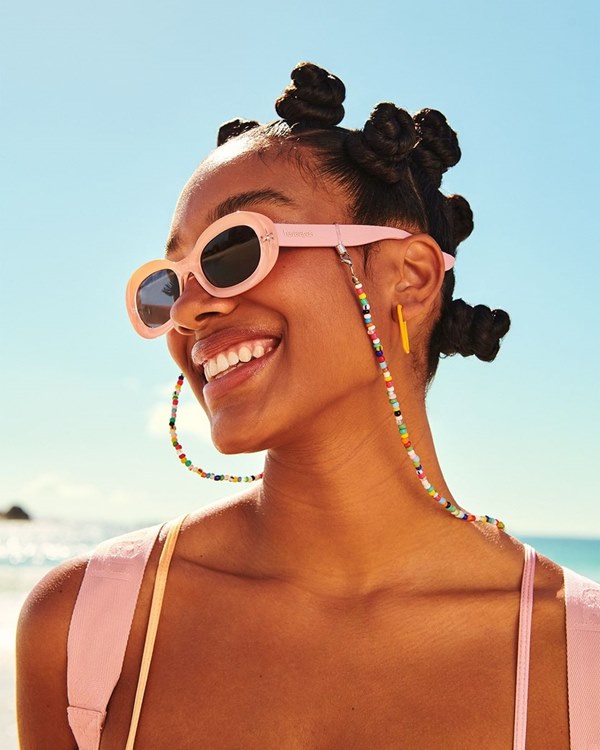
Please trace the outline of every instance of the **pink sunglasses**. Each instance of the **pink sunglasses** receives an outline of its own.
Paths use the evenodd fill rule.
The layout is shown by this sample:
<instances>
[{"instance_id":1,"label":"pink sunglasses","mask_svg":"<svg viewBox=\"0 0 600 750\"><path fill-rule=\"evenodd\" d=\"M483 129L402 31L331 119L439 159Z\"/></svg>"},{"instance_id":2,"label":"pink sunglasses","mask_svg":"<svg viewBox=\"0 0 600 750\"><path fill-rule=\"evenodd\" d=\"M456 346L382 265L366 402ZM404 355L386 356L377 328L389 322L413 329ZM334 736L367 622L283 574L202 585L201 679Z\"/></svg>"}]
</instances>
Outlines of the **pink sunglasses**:
<instances>
[{"instance_id":1,"label":"pink sunglasses","mask_svg":"<svg viewBox=\"0 0 600 750\"><path fill-rule=\"evenodd\" d=\"M190 272L207 292L216 297L230 297L247 291L264 279L275 265L280 248L336 247L340 244L349 247L363 245L386 239L403 239L411 236L409 232L391 227L363 225L293 224L276 224L261 214L248 211L238 211L213 222L199 237L192 251L180 261L174 262L165 259L150 261L134 272L127 286L126 301L129 317L136 331L145 338L155 338L167 332L173 325L170 315L172 306L181 294ZM453 267L455 258L442 252L446 271Z\"/></svg>"}]
</instances>

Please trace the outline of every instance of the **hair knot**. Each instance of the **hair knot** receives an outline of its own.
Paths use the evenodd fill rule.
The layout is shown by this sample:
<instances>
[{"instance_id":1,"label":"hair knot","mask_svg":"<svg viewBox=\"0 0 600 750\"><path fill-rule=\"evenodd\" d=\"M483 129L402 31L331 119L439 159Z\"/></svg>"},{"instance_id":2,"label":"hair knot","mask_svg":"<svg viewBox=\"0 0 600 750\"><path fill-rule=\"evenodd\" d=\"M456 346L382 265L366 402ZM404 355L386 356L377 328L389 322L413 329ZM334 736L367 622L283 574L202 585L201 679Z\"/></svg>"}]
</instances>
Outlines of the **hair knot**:
<instances>
[{"instance_id":1,"label":"hair knot","mask_svg":"<svg viewBox=\"0 0 600 750\"><path fill-rule=\"evenodd\" d=\"M317 65L307 62L302 62L295 67L291 74L292 82L277 100L275 106L277 113L290 127L317 128L325 128L337 126L344 117L345 86L340 79Z\"/></svg>"},{"instance_id":2,"label":"hair knot","mask_svg":"<svg viewBox=\"0 0 600 750\"><path fill-rule=\"evenodd\" d=\"M431 109L424 109L415 114L414 119L415 125L420 138L420 143L414 152L413 157L424 170L436 188L440 187L443 174L460 160L461 154L456 133L449 125L441 112Z\"/></svg>"},{"instance_id":3,"label":"hair knot","mask_svg":"<svg viewBox=\"0 0 600 750\"><path fill-rule=\"evenodd\" d=\"M473 215L470 205L464 197L455 194L448 196L445 200L445 208L448 219L448 221L454 249L471 234L474 228Z\"/></svg>"},{"instance_id":4,"label":"hair knot","mask_svg":"<svg viewBox=\"0 0 600 750\"><path fill-rule=\"evenodd\" d=\"M406 172L406 158L413 151L419 140L412 118L409 113L388 102L376 104L362 131L353 131L349 133L346 142L346 151L353 161L365 171L382 180L391 184L399 181Z\"/></svg>"},{"instance_id":5,"label":"hair knot","mask_svg":"<svg viewBox=\"0 0 600 750\"><path fill-rule=\"evenodd\" d=\"M443 314L440 322L441 326L439 347L440 353L448 356L459 354L466 357L473 355L483 361L492 361L498 353L501 340L510 328L510 318L505 311L498 309L492 310L484 305L472 306L460 299L454 299Z\"/></svg>"}]
</instances>

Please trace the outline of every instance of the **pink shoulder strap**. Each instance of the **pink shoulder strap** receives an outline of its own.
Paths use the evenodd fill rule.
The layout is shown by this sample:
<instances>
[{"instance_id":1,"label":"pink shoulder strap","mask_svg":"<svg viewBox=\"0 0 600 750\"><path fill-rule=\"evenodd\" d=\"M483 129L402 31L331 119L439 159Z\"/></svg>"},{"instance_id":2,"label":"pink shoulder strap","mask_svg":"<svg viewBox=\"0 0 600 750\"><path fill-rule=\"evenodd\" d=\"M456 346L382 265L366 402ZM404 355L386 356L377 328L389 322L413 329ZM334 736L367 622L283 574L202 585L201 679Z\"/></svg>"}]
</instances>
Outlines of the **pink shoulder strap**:
<instances>
[{"instance_id":1,"label":"pink shoulder strap","mask_svg":"<svg viewBox=\"0 0 600 750\"><path fill-rule=\"evenodd\" d=\"M531 632L535 573L536 554L534 549L528 544L524 544L524 564L522 577L519 620L517 664L513 744L513 750L525 750L526 743L528 697Z\"/></svg>"},{"instance_id":2,"label":"pink shoulder strap","mask_svg":"<svg viewBox=\"0 0 600 750\"><path fill-rule=\"evenodd\" d=\"M70 625L67 648L68 716L69 723L80 750L97 750L109 700L121 673L126 647L145 567L161 526L156 526L100 543L88 563L75 605Z\"/></svg>"},{"instance_id":3,"label":"pink shoulder strap","mask_svg":"<svg viewBox=\"0 0 600 750\"><path fill-rule=\"evenodd\" d=\"M571 750L600 750L600 584L582 576L564 567L566 617L568 682Z\"/></svg>"}]
</instances>

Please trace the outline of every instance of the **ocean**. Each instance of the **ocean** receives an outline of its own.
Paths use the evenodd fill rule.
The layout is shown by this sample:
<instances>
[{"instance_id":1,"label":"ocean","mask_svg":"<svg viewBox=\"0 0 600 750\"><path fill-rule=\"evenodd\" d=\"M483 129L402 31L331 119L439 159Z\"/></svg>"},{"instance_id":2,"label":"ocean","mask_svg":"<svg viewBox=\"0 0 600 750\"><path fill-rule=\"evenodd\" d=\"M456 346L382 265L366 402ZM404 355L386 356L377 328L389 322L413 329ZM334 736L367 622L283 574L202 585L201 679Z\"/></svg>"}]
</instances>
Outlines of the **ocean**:
<instances>
[{"instance_id":1,"label":"ocean","mask_svg":"<svg viewBox=\"0 0 600 750\"><path fill-rule=\"evenodd\" d=\"M14 639L18 613L29 591L50 569L66 559L89 552L99 541L151 524L147 522L126 524L38 519L33 521L16 521L0 520L0 749L5 750L18 750L14 702L15 671L14 666ZM536 550L557 562L595 580L600 581L600 539L581 539L528 536L523 535L518 538L532 545Z\"/></svg>"}]
</instances>

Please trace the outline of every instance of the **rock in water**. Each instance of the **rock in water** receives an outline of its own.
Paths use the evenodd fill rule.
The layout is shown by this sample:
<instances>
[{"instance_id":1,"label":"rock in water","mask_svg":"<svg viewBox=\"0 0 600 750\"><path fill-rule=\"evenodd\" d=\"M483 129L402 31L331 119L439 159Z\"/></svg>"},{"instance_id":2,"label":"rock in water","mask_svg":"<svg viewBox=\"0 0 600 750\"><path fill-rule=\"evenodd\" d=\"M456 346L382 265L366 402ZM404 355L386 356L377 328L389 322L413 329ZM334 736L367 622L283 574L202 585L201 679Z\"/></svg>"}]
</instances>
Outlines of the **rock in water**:
<instances>
[{"instance_id":1,"label":"rock in water","mask_svg":"<svg viewBox=\"0 0 600 750\"><path fill-rule=\"evenodd\" d=\"M31 516L21 507L17 505L12 505L7 512L0 512L0 518L8 520L31 520Z\"/></svg>"}]
</instances>

